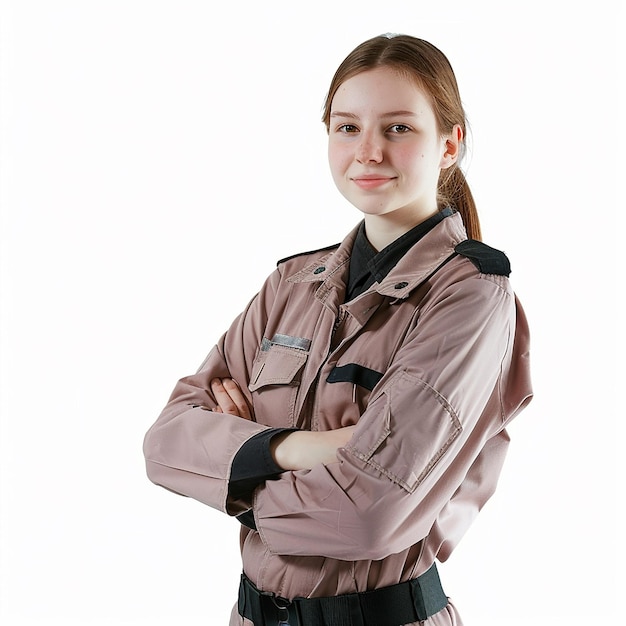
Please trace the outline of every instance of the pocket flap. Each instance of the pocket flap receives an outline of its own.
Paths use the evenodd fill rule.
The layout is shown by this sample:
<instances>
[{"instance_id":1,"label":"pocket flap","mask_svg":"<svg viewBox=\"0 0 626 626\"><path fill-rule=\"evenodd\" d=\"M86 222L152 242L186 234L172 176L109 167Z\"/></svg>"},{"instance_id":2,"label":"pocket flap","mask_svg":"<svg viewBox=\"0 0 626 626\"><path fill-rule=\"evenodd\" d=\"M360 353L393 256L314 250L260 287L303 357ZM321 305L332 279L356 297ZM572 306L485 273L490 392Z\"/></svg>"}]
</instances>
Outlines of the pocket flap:
<instances>
[{"instance_id":1,"label":"pocket flap","mask_svg":"<svg viewBox=\"0 0 626 626\"><path fill-rule=\"evenodd\" d=\"M248 387L251 392L268 385L282 385L292 383L306 361L307 353L301 350L283 346L278 344L272 344L268 350L262 350L253 364L250 383Z\"/></svg>"},{"instance_id":2,"label":"pocket flap","mask_svg":"<svg viewBox=\"0 0 626 626\"><path fill-rule=\"evenodd\" d=\"M426 382L405 372L401 372L394 377L379 395L371 402L359 421L358 429L347 449L356 456L370 465L409 492L413 492L440 461L463 430L455 411L443 396Z\"/></svg>"}]
</instances>

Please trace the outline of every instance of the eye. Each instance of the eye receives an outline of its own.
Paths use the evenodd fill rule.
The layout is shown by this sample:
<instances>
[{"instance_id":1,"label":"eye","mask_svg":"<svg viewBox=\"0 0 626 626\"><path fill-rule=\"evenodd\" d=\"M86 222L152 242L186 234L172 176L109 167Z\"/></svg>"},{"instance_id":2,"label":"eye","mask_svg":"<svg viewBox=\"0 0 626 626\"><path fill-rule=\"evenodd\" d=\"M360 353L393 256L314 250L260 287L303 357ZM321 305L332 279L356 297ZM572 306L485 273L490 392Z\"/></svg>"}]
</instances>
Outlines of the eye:
<instances>
[{"instance_id":1,"label":"eye","mask_svg":"<svg viewBox=\"0 0 626 626\"><path fill-rule=\"evenodd\" d=\"M388 130L390 132L396 134L404 134L411 131L412 129L408 126L404 124L395 124L391 126L390 126Z\"/></svg>"},{"instance_id":2,"label":"eye","mask_svg":"<svg viewBox=\"0 0 626 626\"><path fill-rule=\"evenodd\" d=\"M348 134L358 132L358 128L355 125L351 124L343 124L337 128L337 132L344 133Z\"/></svg>"}]
</instances>

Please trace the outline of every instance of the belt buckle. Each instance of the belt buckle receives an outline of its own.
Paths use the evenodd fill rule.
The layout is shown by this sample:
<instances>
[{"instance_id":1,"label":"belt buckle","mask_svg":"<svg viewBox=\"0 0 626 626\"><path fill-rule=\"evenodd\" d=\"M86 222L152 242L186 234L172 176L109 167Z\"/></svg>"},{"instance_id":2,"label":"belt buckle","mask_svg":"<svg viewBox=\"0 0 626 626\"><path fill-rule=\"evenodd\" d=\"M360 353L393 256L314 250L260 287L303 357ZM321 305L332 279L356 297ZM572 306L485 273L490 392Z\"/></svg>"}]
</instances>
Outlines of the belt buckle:
<instances>
[{"instance_id":1,"label":"belt buckle","mask_svg":"<svg viewBox=\"0 0 626 626\"><path fill-rule=\"evenodd\" d=\"M299 626L299 621L295 612L293 603L287 599L272 595L271 598L272 602L277 610L277 626Z\"/></svg>"}]
</instances>

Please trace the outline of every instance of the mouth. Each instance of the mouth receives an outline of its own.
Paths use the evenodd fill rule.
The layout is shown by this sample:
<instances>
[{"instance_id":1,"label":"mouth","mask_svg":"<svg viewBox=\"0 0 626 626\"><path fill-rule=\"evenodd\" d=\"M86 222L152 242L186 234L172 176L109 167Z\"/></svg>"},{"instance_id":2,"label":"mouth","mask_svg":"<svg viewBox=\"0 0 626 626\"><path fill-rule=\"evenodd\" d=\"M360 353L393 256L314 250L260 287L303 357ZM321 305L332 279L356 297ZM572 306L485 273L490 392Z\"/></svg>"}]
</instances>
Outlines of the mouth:
<instances>
[{"instance_id":1,"label":"mouth","mask_svg":"<svg viewBox=\"0 0 626 626\"><path fill-rule=\"evenodd\" d=\"M364 176L354 177L351 179L356 185L362 189L374 189L382 186L395 179L395 177L384 176L376 175L362 175Z\"/></svg>"}]
</instances>

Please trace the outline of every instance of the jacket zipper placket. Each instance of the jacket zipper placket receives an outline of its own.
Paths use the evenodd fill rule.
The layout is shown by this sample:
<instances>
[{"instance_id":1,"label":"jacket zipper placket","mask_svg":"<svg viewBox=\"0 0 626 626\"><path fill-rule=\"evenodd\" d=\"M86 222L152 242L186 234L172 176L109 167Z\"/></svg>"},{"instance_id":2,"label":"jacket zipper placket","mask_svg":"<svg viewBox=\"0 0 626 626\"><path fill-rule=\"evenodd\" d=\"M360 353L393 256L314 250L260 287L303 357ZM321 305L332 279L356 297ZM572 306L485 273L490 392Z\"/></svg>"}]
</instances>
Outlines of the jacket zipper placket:
<instances>
[{"instance_id":1,"label":"jacket zipper placket","mask_svg":"<svg viewBox=\"0 0 626 626\"><path fill-rule=\"evenodd\" d=\"M332 347L334 337L337 330L347 316L347 312L341 305L339 311L335 319L331 333L328 350L326 355L321 362L318 368L315 376L308 390L306 399L303 406L303 412L306 417L308 412L309 417L310 429L315 431L317 426L315 418L317 407L316 390L321 376L321 372L330 357L335 351Z\"/></svg>"},{"instance_id":2,"label":"jacket zipper placket","mask_svg":"<svg viewBox=\"0 0 626 626\"><path fill-rule=\"evenodd\" d=\"M317 426L315 417L317 414L318 401L316 391L323 367L325 366L332 355L343 346L348 337L345 337L340 344L333 348L333 342L336 332L345 321L348 315L348 311L341 305L333 326L331 333L328 352L319 367L312 386L310 387L309 392L313 394L313 400L311 408L311 427L313 431L313 425ZM355 390L353 390L353 398L355 394Z\"/></svg>"}]
</instances>

